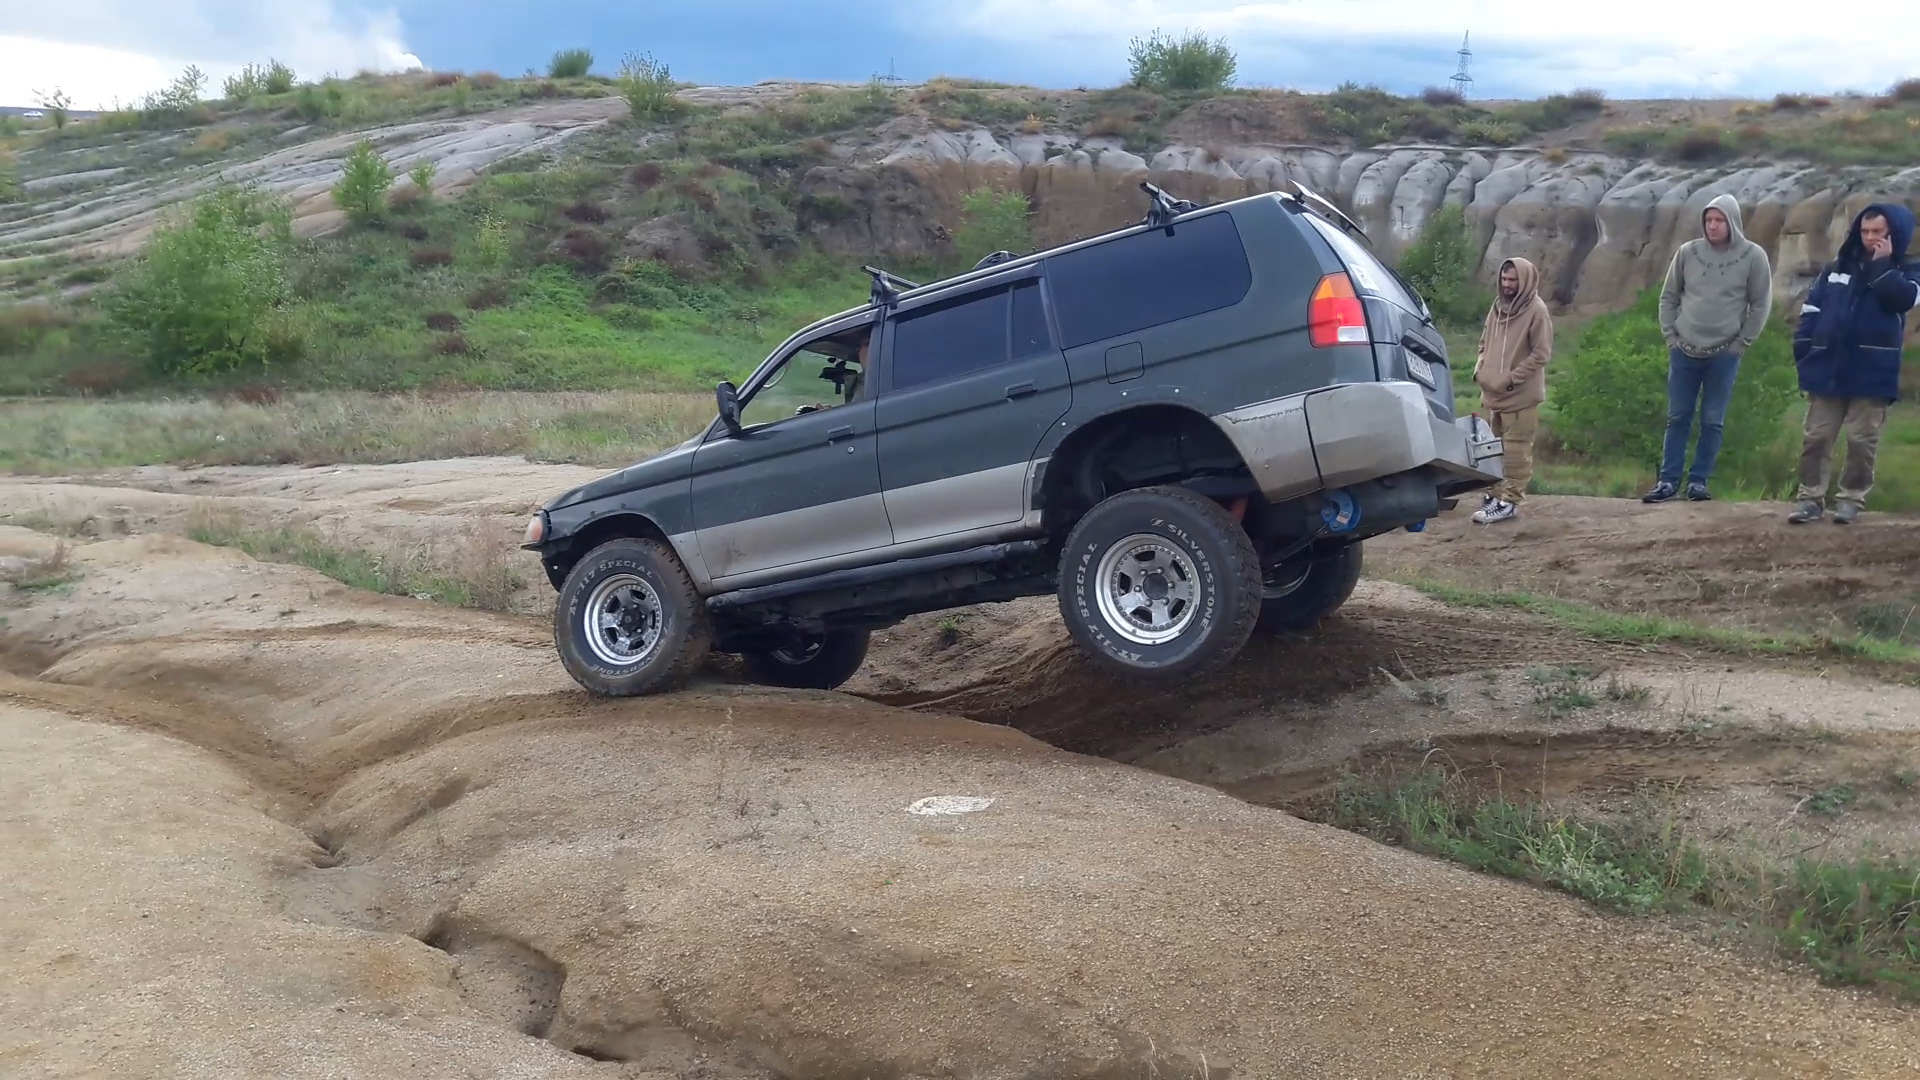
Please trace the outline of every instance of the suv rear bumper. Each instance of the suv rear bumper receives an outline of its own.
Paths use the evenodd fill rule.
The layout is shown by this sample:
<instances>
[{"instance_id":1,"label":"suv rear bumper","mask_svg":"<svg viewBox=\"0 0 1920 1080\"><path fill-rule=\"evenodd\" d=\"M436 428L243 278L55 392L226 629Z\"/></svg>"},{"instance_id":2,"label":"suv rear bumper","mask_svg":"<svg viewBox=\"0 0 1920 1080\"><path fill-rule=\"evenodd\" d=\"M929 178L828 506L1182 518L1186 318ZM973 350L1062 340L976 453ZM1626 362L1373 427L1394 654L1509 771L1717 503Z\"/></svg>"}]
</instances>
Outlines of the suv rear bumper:
<instances>
[{"instance_id":1,"label":"suv rear bumper","mask_svg":"<svg viewBox=\"0 0 1920 1080\"><path fill-rule=\"evenodd\" d=\"M1423 468L1440 477L1448 495L1496 484L1503 476L1503 445L1476 415L1450 423L1433 416L1421 387L1411 382L1387 381L1341 385L1248 406L1215 416L1214 421L1238 449L1266 498L1275 502Z\"/></svg>"}]
</instances>

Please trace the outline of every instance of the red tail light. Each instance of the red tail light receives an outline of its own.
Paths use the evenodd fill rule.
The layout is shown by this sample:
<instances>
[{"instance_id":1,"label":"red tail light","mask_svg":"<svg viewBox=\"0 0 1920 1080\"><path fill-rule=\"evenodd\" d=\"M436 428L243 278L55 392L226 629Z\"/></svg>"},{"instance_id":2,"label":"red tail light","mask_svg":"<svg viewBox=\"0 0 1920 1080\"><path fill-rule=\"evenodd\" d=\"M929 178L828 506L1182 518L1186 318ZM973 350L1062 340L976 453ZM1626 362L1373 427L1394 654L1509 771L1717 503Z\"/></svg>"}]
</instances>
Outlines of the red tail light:
<instances>
[{"instance_id":1,"label":"red tail light","mask_svg":"<svg viewBox=\"0 0 1920 1080\"><path fill-rule=\"evenodd\" d=\"M1370 341L1363 306L1347 273L1339 272L1323 277L1312 295L1308 314L1310 341L1315 348L1345 344L1363 344Z\"/></svg>"}]
</instances>

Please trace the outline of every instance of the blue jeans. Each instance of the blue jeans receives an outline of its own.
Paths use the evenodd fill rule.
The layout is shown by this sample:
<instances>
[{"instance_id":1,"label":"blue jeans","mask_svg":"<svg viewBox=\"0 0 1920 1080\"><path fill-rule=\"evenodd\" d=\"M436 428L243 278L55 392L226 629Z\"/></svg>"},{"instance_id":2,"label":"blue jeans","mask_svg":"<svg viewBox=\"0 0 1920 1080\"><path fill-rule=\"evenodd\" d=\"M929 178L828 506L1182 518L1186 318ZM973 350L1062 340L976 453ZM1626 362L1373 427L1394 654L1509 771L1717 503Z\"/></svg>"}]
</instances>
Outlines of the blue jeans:
<instances>
[{"instance_id":1,"label":"blue jeans","mask_svg":"<svg viewBox=\"0 0 1920 1080\"><path fill-rule=\"evenodd\" d=\"M1668 414L1659 480L1678 486L1697 402L1700 420L1699 435L1692 467L1688 474L1689 483L1705 484L1712 473L1721 444L1724 425L1741 356L1730 351L1698 360L1674 348L1669 354Z\"/></svg>"}]
</instances>

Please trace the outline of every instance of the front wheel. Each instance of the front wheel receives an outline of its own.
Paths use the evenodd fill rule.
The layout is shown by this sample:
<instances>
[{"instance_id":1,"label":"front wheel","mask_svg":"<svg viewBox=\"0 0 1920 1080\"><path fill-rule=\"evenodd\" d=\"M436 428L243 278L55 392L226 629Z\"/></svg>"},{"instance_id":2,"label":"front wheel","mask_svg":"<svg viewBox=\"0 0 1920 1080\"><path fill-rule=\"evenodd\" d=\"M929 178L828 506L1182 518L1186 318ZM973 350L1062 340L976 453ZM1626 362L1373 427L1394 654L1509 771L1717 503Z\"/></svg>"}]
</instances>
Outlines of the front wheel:
<instances>
[{"instance_id":1,"label":"front wheel","mask_svg":"<svg viewBox=\"0 0 1920 1080\"><path fill-rule=\"evenodd\" d=\"M1153 487L1123 492L1098 504L1077 523L1066 540L1059 576L1059 600L1064 620L1077 645L1105 669L1144 681L1166 682L1190 678L1218 668L1233 659L1248 640L1259 613L1261 577L1257 554L1245 530L1218 503L1180 487Z\"/></svg>"},{"instance_id":2,"label":"front wheel","mask_svg":"<svg viewBox=\"0 0 1920 1080\"><path fill-rule=\"evenodd\" d=\"M805 642L768 650L754 650L741 654L749 677L757 684L786 688L832 690L849 680L862 667L868 651L870 632L863 630L837 629Z\"/></svg>"},{"instance_id":3,"label":"front wheel","mask_svg":"<svg viewBox=\"0 0 1920 1080\"><path fill-rule=\"evenodd\" d=\"M1285 564L1268 574L1263 582L1261 607L1257 628L1261 633L1284 633L1308 630L1348 600L1361 577L1363 557L1361 542L1354 542L1341 547L1335 554L1301 564Z\"/></svg>"},{"instance_id":4,"label":"front wheel","mask_svg":"<svg viewBox=\"0 0 1920 1080\"><path fill-rule=\"evenodd\" d=\"M683 683L708 652L711 636L705 606L681 563L670 548L659 540L618 538L593 549L572 568L561 587L555 610L555 646L568 673L587 690L606 696L636 696L672 688Z\"/></svg>"}]
</instances>

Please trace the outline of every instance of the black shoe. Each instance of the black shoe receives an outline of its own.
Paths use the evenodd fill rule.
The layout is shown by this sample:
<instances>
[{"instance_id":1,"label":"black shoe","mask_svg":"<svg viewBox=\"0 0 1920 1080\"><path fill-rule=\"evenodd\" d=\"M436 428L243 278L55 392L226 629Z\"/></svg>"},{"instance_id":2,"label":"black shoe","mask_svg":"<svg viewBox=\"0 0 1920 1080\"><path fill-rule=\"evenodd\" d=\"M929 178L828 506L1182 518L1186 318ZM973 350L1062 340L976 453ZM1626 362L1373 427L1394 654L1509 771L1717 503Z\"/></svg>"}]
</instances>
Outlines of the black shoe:
<instances>
[{"instance_id":1,"label":"black shoe","mask_svg":"<svg viewBox=\"0 0 1920 1080\"><path fill-rule=\"evenodd\" d=\"M1667 501L1674 498L1678 493L1677 486L1673 483L1661 480L1641 498L1644 503L1658 503Z\"/></svg>"},{"instance_id":2,"label":"black shoe","mask_svg":"<svg viewBox=\"0 0 1920 1080\"><path fill-rule=\"evenodd\" d=\"M1712 496L1704 483L1697 482L1689 485L1687 492L1687 498L1691 501L1712 501Z\"/></svg>"}]
</instances>

